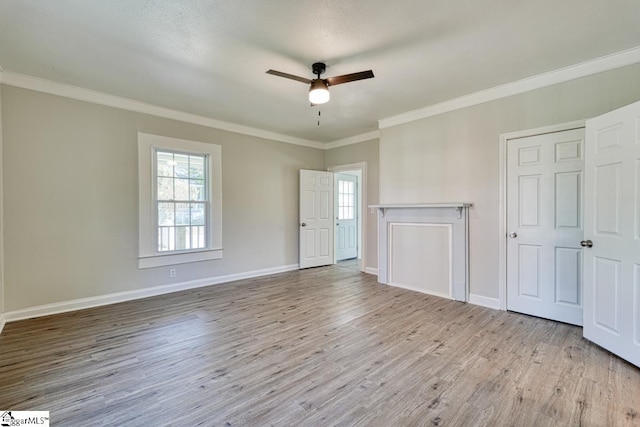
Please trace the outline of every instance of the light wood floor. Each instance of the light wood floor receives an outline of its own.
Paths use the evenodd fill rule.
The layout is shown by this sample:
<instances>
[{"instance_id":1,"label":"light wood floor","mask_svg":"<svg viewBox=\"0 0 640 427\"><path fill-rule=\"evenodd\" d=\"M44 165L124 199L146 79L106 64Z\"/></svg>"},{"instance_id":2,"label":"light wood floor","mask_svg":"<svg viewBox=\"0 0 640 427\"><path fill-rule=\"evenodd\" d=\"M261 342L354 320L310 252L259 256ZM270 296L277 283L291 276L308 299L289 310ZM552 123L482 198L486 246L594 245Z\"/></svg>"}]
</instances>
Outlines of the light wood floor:
<instances>
[{"instance_id":1,"label":"light wood floor","mask_svg":"<svg viewBox=\"0 0 640 427\"><path fill-rule=\"evenodd\" d=\"M0 338L0 409L25 410L49 410L53 426L152 426L160 425L253 426L276 425L313 426L337 425L388 426L418 425L431 426L640 426L640 370L582 339L580 328L531 317L464 304L377 284L375 277L337 266L281 274L71 313L7 324Z\"/></svg>"}]
</instances>

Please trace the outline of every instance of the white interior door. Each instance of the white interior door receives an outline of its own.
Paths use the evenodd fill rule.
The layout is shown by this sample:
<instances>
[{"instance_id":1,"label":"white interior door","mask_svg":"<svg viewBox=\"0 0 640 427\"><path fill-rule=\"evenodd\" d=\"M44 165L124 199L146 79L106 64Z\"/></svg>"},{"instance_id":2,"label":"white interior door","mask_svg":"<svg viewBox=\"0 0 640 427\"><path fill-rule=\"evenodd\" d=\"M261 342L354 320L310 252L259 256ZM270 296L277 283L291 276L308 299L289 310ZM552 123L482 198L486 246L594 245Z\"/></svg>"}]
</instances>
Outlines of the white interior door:
<instances>
[{"instance_id":1,"label":"white interior door","mask_svg":"<svg viewBox=\"0 0 640 427\"><path fill-rule=\"evenodd\" d=\"M507 148L507 309L536 316L578 325L583 322L582 295L582 251L580 243L583 238L583 165L584 129L577 129L510 140Z\"/></svg>"},{"instance_id":2,"label":"white interior door","mask_svg":"<svg viewBox=\"0 0 640 427\"><path fill-rule=\"evenodd\" d=\"M329 172L309 170L300 170L300 219L299 226L300 243L299 247L300 253L299 260L300 268L306 268L333 264L334 250L333 218L334 214L333 205L333 173Z\"/></svg>"},{"instance_id":3,"label":"white interior door","mask_svg":"<svg viewBox=\"0 0 640 427\"><path fill-rule=\"evenodd\" d=\"M584 337L598 344L634 364L640 367L640 101L594 119L587 121L587 149L585 174L586 204L584 266L585 300Z\"/></svg>"},{"instance_id":4,"label":"white interior door","mask_svg":"<svg viewBox=\"0 0 640 427\"><path fill-rule=\"evenodd\" d=\"M358 229L358 212L357 201L358 181L357 176L339 172L336 176L337 188L336 225L336 261L348 259L357 258L358 254L358 237L357 233Z\"/></svg>"}]
</instances>

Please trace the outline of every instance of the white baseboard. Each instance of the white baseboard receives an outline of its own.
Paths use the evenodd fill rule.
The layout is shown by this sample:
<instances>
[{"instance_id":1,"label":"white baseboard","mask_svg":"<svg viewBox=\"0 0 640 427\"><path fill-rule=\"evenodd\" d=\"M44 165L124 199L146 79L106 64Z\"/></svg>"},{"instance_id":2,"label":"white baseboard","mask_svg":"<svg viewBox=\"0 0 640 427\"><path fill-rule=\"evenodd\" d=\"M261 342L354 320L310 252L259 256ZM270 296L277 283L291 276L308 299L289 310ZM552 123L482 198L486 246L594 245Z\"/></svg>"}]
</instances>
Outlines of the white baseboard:
<instances>
[{"instance_id":1,"label":"white baseboard","mask_svg":"<svg viewBox=\"0 0 640 427\"><path fill-rule=\"evenodd\" d=\"M378 273L378 269L376 268L369 267L365 267L365 268L364 272L368 274L376 275L377 277Z\"/></svg>"},{"instance_id":2,"label":"white baseboard","mask_svg":"<svg viewBox=\"0 0 640 427\"><path fill-rule=\"evenodd\" d=\"M0 315L0 334L1 334L3 329L6 322L5 316L4 315Z\"/></svg>"},{"instance_id":3,"label":"white baseboard","mask_svg":"<svg viewBox=\"0 0 640 427\"><path fill-rule=\"evenodd\" d=\"M0 316L0 326L4 326L4 321L8 322L49 315L84 309L165 294L185 290L230 282L244 279L257 277L295 270L299 268L298 264L282 266L222 276L212 277L183 282L164 285L130 291L121 292L43 305L7 312Z\"/></svg>"},{"instance_id":4,"label":"white baseboard","mask_svg":"<svg viewBox=\"0 0 640 427\"><path fill-rule=\"evenodd\" d=\"M387 283L388 286L391 286L400 288L412 291L434 296L451 300L453 300L452 296L442 293L424 290L419 288L406 285L399 284Z\"/></svg>"},{"instance_id":5,"label":"white baseboard","mask_svg":"<svg viewBox=\"0 0 640 427\"><path fill-rule=\"evenodd\" d=\"M481 306L493 309L500 310L500 300L497 298L488 297L476 294L469 294L469 303L472 304Z\"/></svg>"}]
</instances>

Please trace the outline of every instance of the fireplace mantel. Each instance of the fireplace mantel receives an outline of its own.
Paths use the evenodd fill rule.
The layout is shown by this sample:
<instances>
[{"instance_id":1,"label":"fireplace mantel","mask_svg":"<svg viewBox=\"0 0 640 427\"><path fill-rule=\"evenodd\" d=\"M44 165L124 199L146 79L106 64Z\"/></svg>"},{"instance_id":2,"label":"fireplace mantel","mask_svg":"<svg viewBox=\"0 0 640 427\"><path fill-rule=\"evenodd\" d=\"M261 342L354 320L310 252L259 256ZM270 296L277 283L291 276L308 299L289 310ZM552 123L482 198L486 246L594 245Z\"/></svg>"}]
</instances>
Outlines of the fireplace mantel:
<instances>
[{"instance_id":1,"label":"fireplace mantel","mask_svg":"<svg viewBox=\"0 0 640 427\"><path fill-rule=\"evenodd\" d=\"M462 301L467 301L469 282L469 264L468 239L469 233L468 212L473 203L465 202L448 202L442 203L392 204L371 205L368 207L378 209L378 282ZM415 251L416 246L435 256L426 260L410 259L416 256ZM442 268L435 264L437 258L443 264ZM425 271L437 273L427 277ZM415 240L422 238L426 241Z\"/></svg>"},{"instance_id":2,"label":"fireplace mantel","mask_svg":"<svg viewBox=\"0 0 640 427\"><path fill-rule=\"evenodd\" d=\"M471 207L473 203L459 202L453 202L449 203L431 203L409 204L387 204L369 205L369 208L376 208L380 210L382 216L384 216L387 209L402 209L425 208L457 208L460 216L462 215L462 209Z\"/></svg>"}]
</instances>

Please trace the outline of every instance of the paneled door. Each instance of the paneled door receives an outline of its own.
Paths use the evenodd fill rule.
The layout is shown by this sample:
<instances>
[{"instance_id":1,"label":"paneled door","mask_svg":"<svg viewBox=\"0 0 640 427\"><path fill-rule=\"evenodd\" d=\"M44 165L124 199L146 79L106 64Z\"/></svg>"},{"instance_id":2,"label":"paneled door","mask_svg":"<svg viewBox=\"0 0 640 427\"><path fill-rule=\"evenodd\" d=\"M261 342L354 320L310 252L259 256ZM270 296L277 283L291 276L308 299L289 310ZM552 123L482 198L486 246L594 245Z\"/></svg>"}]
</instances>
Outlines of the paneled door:
<instances>
[{"instance_id":1,"label":"paneled door","mask_svg":"<svg viewBox=\"0 0 640 427\"><path fill-rule=\"evenodd\" d=\"M334 253L333 228L334 213L333 206L333 173L329 172L309 170L300 170L299 245L300 254L299 259L300 268L306 268L333 264Z\"/></svg>"},{"instance_id":2,"label":"paneled door","mask_svg":"<svg viewBox=\"0 0 640 427\"><path fill-rule=\"evenodd\" d=\"M583 175L584 129L575 129L510 140L507 147L507 309L514 311L582 326L583 316L582 266L583 214Z\"/></svg>"},{"instance_id":3,"label":"paneled door","mask_svg":"<svg viewBox=\"0 0 640 427\"><path fill-rule=\"evenodd\" d=\"M586 122L587 148L585 171L585 185L586 193L584 270L585 296L584 337L598 344L634 364L640 367L640 101Z\"/></svg>"},{"instance_id":4,"label":"paneled door","mask_svg":"<svg viewBox=\"0 0 640 427\"><path fill-rule=\"evenodd\" d=\"M348 259L357 258L358 254L358 238L357 233L358 227L357 190L357 176L343 173L336 174L337 190L336 223L336 261Z\"/></svg>"}]
</instances>

